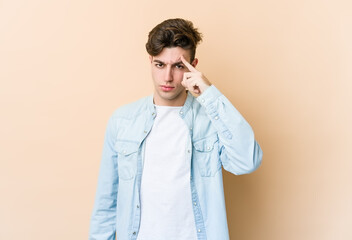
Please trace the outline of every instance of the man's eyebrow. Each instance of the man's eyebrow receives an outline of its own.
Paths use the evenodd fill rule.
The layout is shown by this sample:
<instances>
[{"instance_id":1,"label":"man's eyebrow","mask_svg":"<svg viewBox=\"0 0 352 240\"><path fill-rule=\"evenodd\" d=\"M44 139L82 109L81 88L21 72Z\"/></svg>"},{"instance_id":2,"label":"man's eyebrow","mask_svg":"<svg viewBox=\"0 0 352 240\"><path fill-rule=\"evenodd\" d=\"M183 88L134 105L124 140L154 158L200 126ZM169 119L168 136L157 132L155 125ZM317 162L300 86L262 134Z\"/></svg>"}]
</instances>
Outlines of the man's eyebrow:
<instances>
[{"instance_id":1,"label":"man's eyebrow","mask_svg":"<svg viewBox=\"0 0 352 240\"><path fill-rule=\"evenodd\" d=\"M159 60L153 60L153 62L155 62L165 64L165 63Z\"/></svg>"},{"instance_id":2,"label":"man's eyebrow","mask_svg":"<svg viewBox=\"0 0 352 240\"><path fill-rule=\"evenodd\" d=\"M182 61L180 61L173 63L172 66L176 66L182 64L180 65L184 65ZM153 62L162 63L160 64L165 64L163 61L155 59L154 61L153 59Z\"/></svg>"},{"instance_id":3,"label":"man's eyebrow","mask_svg":"<svg viewBox=\"0 0 352 240\"><path fill-rule=\"evenodd\" d=\"M179 64L184 65L182 61L177 62L172 64L174 66L179 65L181 65Z\"/></svg>"}]
</instances>

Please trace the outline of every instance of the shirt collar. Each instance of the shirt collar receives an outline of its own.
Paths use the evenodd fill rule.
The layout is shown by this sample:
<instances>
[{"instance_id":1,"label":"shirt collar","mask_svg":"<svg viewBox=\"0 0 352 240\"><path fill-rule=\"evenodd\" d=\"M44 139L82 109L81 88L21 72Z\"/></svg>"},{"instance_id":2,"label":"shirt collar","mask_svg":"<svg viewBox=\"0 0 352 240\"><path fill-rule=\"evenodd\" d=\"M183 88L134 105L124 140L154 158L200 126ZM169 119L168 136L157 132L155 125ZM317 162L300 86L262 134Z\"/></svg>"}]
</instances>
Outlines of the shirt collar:
<instances>
[{"instance_id":1,"label":"shirt collar","mask_svg":"<svg viewBox=\"0 0 352 240\"><path fill-rule=\"evenodd\" d=\"M194 98L192 94L188 91L187 93L187 97L185 102L183 106L180 111L181 118L182 117L184 117L187 113L192 105ZM147 99L147 105L148 113L150 113L155 119L156 114L156 110L154 105L153 98L154 95L149 95Z\"/></svg>"}]
</instances>

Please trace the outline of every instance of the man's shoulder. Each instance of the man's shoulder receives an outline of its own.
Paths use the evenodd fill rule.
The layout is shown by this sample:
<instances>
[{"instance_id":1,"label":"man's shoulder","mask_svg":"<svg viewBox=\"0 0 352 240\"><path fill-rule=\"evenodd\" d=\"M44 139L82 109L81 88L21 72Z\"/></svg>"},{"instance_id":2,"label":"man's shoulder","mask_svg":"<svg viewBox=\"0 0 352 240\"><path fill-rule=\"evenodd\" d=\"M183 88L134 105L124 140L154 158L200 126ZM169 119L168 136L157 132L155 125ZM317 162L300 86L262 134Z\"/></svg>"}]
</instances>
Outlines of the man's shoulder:
<instances>
[{"instance_id":1,"label":"man's shoulder","mask_svg":"<svg viewBox=\"0 0 352 240\"><path fill-rule=\"evenodd\" d=\"M123 105L117 108L113 113L113 117L116 118L132 118L141 113L147 111L148 107L148 102L151 101L151 96L146 96L130 103Z\"/></svg>"}]
</instances>

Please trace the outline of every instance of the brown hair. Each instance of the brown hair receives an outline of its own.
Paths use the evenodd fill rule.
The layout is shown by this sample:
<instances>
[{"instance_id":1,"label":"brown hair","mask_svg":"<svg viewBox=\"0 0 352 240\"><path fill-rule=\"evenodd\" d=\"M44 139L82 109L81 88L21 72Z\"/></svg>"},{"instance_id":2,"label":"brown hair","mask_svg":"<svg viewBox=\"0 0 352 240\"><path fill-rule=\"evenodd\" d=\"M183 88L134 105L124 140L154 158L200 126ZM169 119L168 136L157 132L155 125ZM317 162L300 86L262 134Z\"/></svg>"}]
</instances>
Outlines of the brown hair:
<instances>
[{"instance_id":1,"label":"brown hair","mask_svg":"<svg viewBox=\"0 0 352 240\"><path fill-rule=\"evenodd\" d=\"M169 19L162 22L153 28L149 33L148 37L148 41L146 44L146 49L148 53L152 56L156 56L166 47L180 47L186 50L190 50L191 56L191 62L194 60L196 51L197 44L202 40L202 34L198 32L198 29L193 27L193 23L190 21L178 18L173 19Z\"/></svg>"}]
</instances>

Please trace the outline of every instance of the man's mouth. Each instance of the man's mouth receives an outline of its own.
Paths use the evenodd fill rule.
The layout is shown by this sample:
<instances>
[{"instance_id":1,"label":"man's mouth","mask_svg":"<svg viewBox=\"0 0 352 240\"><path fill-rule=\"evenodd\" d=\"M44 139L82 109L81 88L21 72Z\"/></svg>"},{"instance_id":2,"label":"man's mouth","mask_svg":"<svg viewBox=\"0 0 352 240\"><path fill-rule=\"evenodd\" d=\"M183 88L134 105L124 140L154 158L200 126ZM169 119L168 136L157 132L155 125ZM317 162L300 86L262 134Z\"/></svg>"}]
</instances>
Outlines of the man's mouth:
<instances>
[{"instance_id":1,"label":"man's mouth","mask_svg":"<svg viewBox=\"0 0 352 240\"><path fill-rule=\"evenodd\" d=\"M163 91L168 92L173 90L174 88L174 87L163 85L161 85L162 92Z\"/></svg>"}]
</instances>

